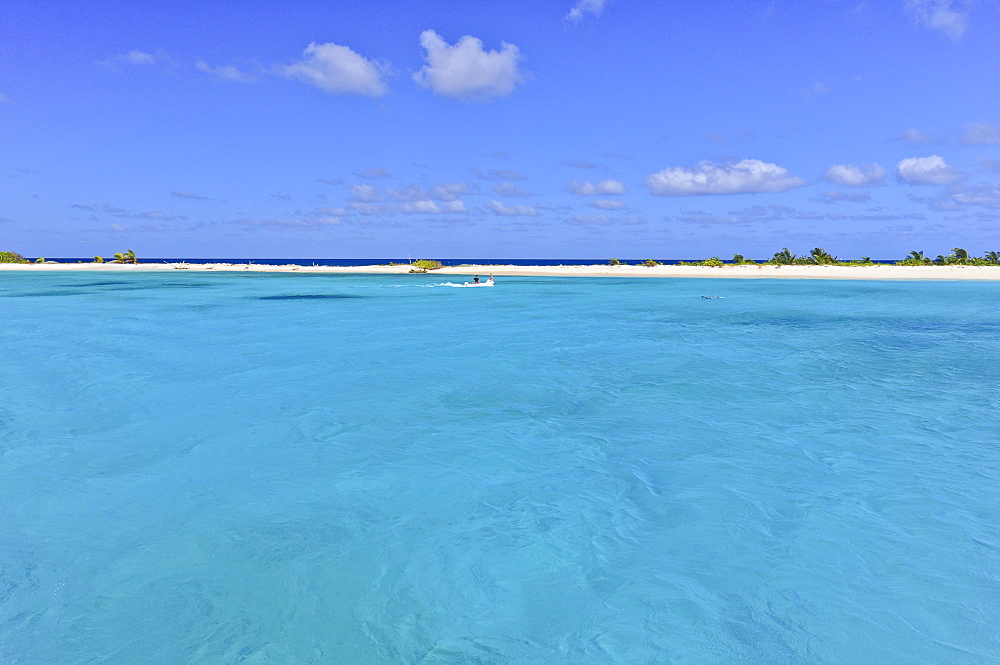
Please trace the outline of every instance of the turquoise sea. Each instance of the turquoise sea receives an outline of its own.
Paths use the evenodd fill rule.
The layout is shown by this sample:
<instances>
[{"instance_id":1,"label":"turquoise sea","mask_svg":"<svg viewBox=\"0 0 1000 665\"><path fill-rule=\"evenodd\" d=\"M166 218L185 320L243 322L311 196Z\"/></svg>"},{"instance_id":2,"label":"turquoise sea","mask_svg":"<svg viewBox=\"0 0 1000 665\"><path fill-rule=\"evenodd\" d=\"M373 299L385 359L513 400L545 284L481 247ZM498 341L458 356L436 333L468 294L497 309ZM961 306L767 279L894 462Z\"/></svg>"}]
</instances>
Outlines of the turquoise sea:
<instances>
[{"instance_id":1,"label":"turquoise sea","mask_svg":"<svg viewBox=\"0 0 1000 665\"><path fill-rule=\"evenodd\" d=\"M501 278L495 288L451 289L441 275L212 274L0 273L0 661L3 665L248 663L601 664L703 663L975 664L997 662L1000 643L1000 283L566 278Z\"/></svg>"}]
</instances>

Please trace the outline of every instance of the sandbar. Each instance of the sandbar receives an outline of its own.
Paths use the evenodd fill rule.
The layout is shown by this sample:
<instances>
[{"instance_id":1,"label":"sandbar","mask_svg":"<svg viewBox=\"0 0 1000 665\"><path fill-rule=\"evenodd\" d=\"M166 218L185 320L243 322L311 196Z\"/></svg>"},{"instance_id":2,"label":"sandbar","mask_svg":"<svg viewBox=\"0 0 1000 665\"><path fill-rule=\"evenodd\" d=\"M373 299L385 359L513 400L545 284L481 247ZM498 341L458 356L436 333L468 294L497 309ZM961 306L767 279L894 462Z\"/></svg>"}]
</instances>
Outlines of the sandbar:
<instances>
[{"instance_id":1,"label":"sandbar","mask_svg":"<svg viewBox=\"0 0 1000 665\"><path fill-rule=\"evenodd\" d=\"M867 266L781 265L726 265L721 267L662 265L650 267L639 265L597 265L526 266L520 265L468 265L440 268L422 276L468 275L584 277L688 278L872 280L987 280L1000 281L1000 266L949 265L945 266L902 266L878 264ZM136 264L96 263L61 263L50 261L42 264L0 264L0 271L36 272L41 271L84 271L125 273L180 270L226 272L241 271L276 273L293 272L310 273L409 274L410 265L326 266L311 266L246 263L140 263Z\"/></svg>"}]
</instances>

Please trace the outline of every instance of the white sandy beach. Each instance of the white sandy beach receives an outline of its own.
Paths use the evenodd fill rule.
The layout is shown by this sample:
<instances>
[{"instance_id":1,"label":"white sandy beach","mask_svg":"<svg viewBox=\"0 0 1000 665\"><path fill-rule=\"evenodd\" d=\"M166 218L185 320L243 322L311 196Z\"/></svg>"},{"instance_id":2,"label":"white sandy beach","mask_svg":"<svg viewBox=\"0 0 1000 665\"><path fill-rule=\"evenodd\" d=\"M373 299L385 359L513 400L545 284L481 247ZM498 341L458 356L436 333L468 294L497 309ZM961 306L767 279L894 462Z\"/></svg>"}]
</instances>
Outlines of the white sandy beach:
<instances>
[{"instance_id":1,"label":"white sandy beach","mask_svg":"<svg viewBox=\"0 0 1000 665\"><path fill-rule=\"evenodd\" d=\"M1000 280L1000 266L911 266L877 265L862 267L855 266L761 265L728 265L721 267L662 265L653 267L634 265L612 266L599 265L534 266L496 265L474 265L443 268L429 272L428 275L473 275L520 276L685 278L800 279L871 280ZM270 272L407 274L411 267L407 265L333 266L312 266L256 264L141 263L137 264L93 263L59 263L50 261L43 264L0 264L0 271L37 272L50 271L140 272L181 270L226 272L235 271Z\"/></svg>"}]
</instances>

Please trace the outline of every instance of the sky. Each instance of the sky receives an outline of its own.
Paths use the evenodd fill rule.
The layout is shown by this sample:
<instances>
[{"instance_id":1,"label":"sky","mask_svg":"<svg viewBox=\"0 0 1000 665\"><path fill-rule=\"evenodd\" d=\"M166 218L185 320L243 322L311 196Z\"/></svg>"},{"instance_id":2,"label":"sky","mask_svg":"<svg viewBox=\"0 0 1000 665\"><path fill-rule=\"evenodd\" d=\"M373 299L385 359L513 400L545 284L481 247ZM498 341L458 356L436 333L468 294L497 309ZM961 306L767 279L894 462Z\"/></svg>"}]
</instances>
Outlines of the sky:
<instances>
[{"instance_id":1,"label":"sky","mask_svg":"<svg viewBox=\"0 0 1000 665\"><path fill-rule=\"evenodd\" d=\"M1000 248L1000 0L472 0L407 2L171 0L65 2L8 0L0 4L0 250L45 257L87 257L134 249L140 258L646 258L769 257L784 246L801 255L818 246L841 258L896 259L915 249L934 257L961 246L976 255Z\"/></svg>"}]
</instances>

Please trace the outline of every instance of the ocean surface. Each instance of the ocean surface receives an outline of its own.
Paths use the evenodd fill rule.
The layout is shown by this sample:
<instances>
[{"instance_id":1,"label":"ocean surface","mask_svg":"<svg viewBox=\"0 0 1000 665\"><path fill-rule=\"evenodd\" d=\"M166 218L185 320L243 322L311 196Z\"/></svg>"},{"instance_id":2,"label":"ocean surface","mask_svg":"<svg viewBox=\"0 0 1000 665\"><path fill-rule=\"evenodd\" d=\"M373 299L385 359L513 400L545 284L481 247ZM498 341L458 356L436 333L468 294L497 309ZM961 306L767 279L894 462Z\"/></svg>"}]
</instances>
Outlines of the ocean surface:
<instances>
[{"instance_id":1,"label":"ocean surface","mask_svg":"<svg viewBox=\"0 0 1000 665\"><path fill-rule=\"evenodd\" d=\"M614 663L907 664L996 663L1000 650L1000 287L997 283L676 279L500 278L495 288L450 288L447 275L0 273L0 661L3 665L248 663L601 664Z\"/></svg>"}]
</instances>

